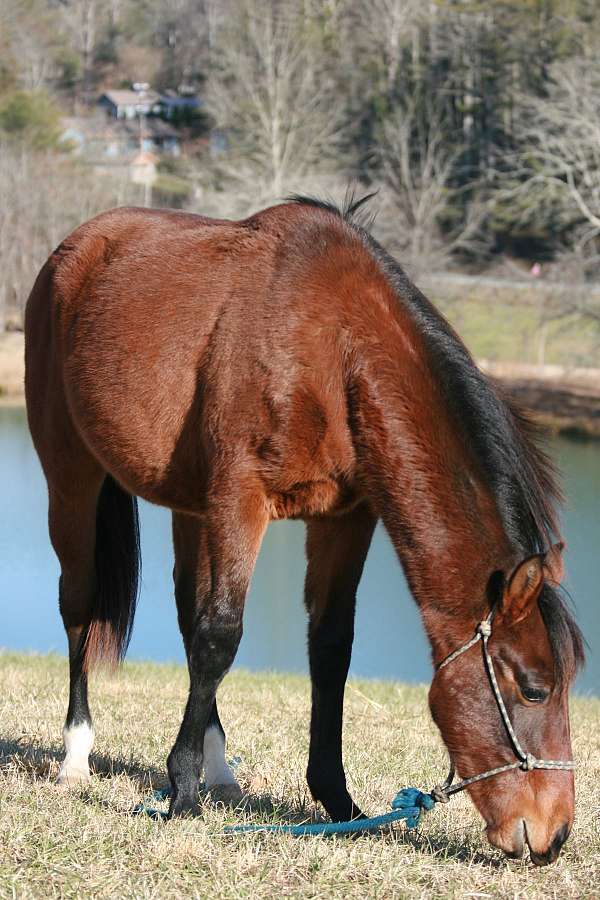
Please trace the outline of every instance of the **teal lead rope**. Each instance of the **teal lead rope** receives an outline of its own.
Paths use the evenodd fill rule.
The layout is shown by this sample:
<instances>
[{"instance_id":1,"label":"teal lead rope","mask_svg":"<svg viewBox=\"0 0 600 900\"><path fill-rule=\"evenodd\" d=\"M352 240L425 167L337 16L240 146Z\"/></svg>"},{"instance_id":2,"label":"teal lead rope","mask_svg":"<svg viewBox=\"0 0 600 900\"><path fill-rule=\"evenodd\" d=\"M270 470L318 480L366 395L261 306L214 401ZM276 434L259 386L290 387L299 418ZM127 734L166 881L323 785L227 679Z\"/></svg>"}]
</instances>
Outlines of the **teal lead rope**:
<instances>
[{"instance_id":1,"label":"teal lead rope","mask_svg":"<svg viewBox=\"0 0 600 900\"><path fill-rule=\"evenodd\" d=\"M404 819L407 827L411 829L418 827L422 811L432 809L436 801L432 794L423 792L415 788L405 788L398 792L392 803L392 811L378 816L350 821L336 822L311 823L295 825L287 824L236 825L224 826L224 834L256 833L260 832L286 834L296 837L305 836L345 834L356 834L374 832ZM142 804L135 807L134 814L144 814L156 819L166 819L168 813ZM163 801L171 794L168 789L153 792L154 799Z\"/></svg>"}]
</instances>

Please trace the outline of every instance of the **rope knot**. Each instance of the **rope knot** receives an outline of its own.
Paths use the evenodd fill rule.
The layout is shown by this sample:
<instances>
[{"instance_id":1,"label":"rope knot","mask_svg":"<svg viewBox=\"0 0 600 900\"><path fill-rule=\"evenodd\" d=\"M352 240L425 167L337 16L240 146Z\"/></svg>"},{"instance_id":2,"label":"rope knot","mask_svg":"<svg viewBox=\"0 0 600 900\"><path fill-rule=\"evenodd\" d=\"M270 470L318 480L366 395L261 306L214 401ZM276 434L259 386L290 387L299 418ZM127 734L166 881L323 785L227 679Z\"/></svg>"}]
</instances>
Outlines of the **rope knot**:
<instances>
[{"instance_id":1,"label":"rope knot","mask_svg":"<svg viewBox=\"0 0 600 900\"><path fill-rule=\"evenodd\" d=\"M439 803L447 803L450 801L450 797L446 791L445 787L442 785L438 785L433 788L431 792L431 796L435 801Z\"/></svg>"},{"instance_id":2,"label":"rope knot","mask_svg":"<svg viewBox=\"0 0 600 900\"><path fill-rule=\"evenodd\" d=\"M491 622L484 620L478 624L477 628L477 632L483 637L490 637L492 629Z\"/></svg>"},{"instance_id":3,"label":"rope knot","mask_svg":"<svg viewBox=\"0 0 600 900\"><path fill-rule=\"evenodd\" d=\"M521 768L525 771L531 771L537 768L537 760L535 756L531 753L527 753L524 760L522 761Z\"/></svg>"}]
</instances>

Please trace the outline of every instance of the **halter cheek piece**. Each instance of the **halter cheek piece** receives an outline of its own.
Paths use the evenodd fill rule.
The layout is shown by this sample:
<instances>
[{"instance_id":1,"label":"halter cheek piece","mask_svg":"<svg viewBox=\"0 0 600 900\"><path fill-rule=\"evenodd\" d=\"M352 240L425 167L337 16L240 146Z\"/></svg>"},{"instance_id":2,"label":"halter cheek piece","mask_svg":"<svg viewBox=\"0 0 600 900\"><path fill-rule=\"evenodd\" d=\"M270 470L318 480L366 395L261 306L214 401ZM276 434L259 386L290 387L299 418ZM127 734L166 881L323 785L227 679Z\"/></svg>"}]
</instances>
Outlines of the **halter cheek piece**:
<instances>
[{"instance_id":1,"label":"halter cheek piece","mask_svg":"<svg viewBox=\"0 0 600 900\"><path fill-rule=\"evenodd\" d=\"M492 630L492 623L495 610L492 609L487 618L478 624L474 637L449 655L438 666L436 671L440 671L481 640L484 664L496 702L515 754L517 761L494 768L477 775L464 779L453 784L455 770L452 764L446 782L434 788L431 794L437 802L447 802L452 795L461 791L472 784L502 773L516 769L527 771L537 769L560 770L573 770L576 764L571 760L546 760L537 758L523 749L516 735L499 688L492 659L488 649L488 643Z\"/></svg>"}]
</instances>

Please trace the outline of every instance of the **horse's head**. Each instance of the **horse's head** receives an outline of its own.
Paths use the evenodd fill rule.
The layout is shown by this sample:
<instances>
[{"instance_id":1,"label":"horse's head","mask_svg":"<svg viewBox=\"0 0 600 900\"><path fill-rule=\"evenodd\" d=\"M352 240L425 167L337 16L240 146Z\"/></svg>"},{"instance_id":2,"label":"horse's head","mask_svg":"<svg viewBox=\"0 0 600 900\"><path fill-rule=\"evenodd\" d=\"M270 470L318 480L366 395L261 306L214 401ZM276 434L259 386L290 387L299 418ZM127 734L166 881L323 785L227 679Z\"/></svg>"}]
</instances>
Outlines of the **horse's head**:
<instances>
[{"instance_id":1,"label":"horse's head","mask_svg":"<svg viewBox=\"0 0 600 900\"><path fill-rule=\"evenodd\" d=\"M572 760L568 708L568 690L583 656L581 634L556 592L563 575L560 544L545 554L523 560L508 578L492 577L490 587L495 607L488 649L498 688L519 746L538 761ZM476 782L467 789L486 822L488 840L510 856L521 856L526 839L534 863L541 866L555 861L571 829L574 811L574 778L570 769L517 768ZM482 641L438 668L429 694L430 708L460 777L467 778L520 760L505 723L482 652Z\"/></svg>"}]
</instances>

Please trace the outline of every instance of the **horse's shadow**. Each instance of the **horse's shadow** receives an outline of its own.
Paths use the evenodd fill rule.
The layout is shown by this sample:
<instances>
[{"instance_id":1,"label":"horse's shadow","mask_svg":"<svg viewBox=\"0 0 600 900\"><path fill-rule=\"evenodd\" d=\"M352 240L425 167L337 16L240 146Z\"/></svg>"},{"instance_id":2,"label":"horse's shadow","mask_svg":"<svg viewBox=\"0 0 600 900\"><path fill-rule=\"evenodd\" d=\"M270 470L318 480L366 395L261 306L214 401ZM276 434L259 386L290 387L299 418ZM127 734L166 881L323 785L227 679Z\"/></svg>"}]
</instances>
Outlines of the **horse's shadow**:
<instances>
[{"instance_id":1,"label":"horse's shadow","mask_svg":"<svg viewBox=\"0 0 600 900\"><path fill-rule=\"evenodd\" d=\"M450 860L471 865L476 865L495 870L504 870L511 866L520 865L520 861L510 861L499 854L493 855L482 850L473 851L464 843L454 838L442 836L430 837L419 831L414 831L403 830L399 836L403 844L411 845L421 854L440 858L440 860ZM398 836L393 839L398 840Z\"/></svg>"},{"instance_id":2,"label":"horse's shadow","mask_svg":"<svg viewBox=\"0 0 600 900\"><path fill-rule=\"evenodd\" d=\"M13 765L29 779L50 781L55 777L64 756L64 750L15 739L0 737L0 770ZM307 804L302 801L295 805L264 792L253 793L251 787L249 792L245 792L242 799L233 799L219 791L208 791L201 789L200 797L202 805L222 805L247 813L276 814L278 819L295 823L305 822L310 814ZM128 759L92 752L89 758L90 768L95 777L108 778L123 775L132 780L141 793L169 788L169 781L166 771ZM97 803L98 799L91 796L83 787L79 795L82 799Z\"/></svg>"},{"instance_id":3,"label":"horse's shadow","mask_svg":"<svg viewBox=\"0 0 600 900\"><path fill-rule=\"evenodd\" d=\"M58 767L64 756L64 750L40 745L19 739L0 738L0 768L14 765L30 779L48 779L57 773ZM133 760L92 752L89 758L91 770L96 775L103 778L125 775L133 781L141 790L161 788L168 786L168 780L165 772L139 763Z\"/></svg>"},{"instance_id":4,"label":"horse's shadow","mask_svg":"<svg viewBox=\"0 0 600 900\"><path fill-rule=\"evenodd\" d=\"M504 869L510 864L506 859L480 851L474 851L456 838L441 836L428 836L421 831L390 829L377 833L365 833L347 837L351 840L385 840L412 846L419 853L497 870ZM235 802L214 792L201 791L201 805L223 804L241 814L261 814L267 816L276 816L277 821L289 824L300 824L310 820L315 821L310 804L300 797L295 804L267 793L253 793L244 793L243 800ZM31 780L50 779L55 775L64 754L63 750L39 745L18 739L0 738L0 769L14 765ZM90 757L90 767L97 777L106 778L124 775L131 779L142 793L169 787L166 772L125 758L92 753ZM98 804L118 814L123 815L123 809L107 801L100 801L84 789L79 796L86 802Z\"/></svg>"}]
</instances>

